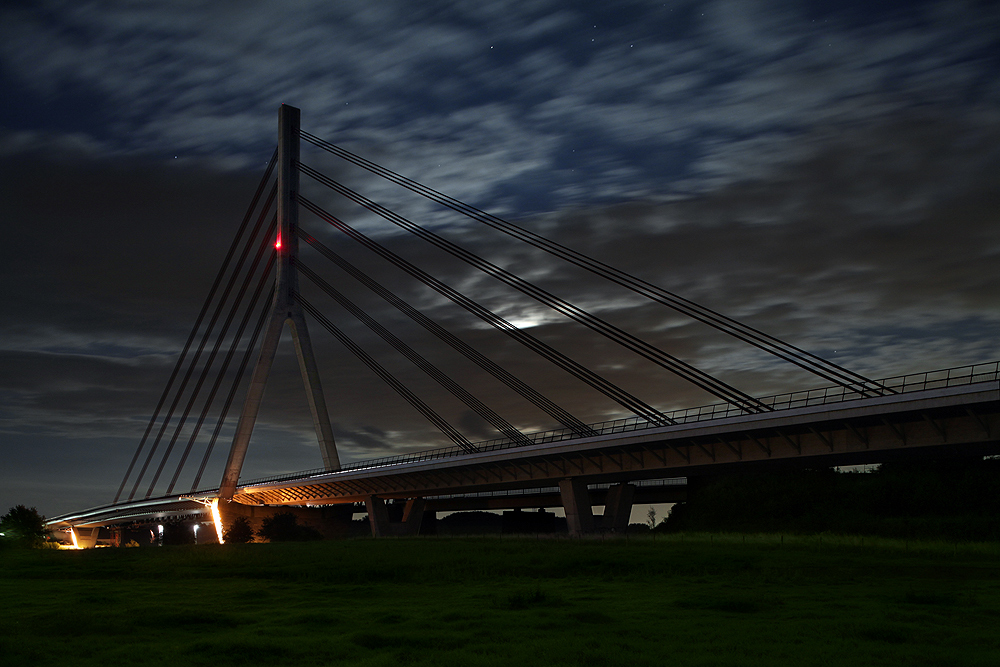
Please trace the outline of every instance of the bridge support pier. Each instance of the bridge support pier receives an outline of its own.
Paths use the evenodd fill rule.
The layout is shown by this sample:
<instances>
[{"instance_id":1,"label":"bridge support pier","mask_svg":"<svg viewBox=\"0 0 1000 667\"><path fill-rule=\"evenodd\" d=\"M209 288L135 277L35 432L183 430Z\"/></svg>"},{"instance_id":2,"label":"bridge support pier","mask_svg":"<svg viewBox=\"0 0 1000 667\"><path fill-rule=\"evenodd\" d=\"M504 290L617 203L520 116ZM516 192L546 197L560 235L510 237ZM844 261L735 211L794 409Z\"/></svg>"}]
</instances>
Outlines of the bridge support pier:
<instances>
[{"instance_id":1,"label":"bridge support pier","mask_svg":"<svg viewBox=\"0 0 1000 667\"><path fill-rule=\"evenodd\" d=\"M86 528L84 527L72 527L71 529L75 535L77 545L81 548L94 548L97 544L100 526Z\"/></svg>"},{"instance_id":2,"label":"bridge support pier","mask_svg":"<svg viewBox=\"0 0 1000 667\"><path fill-rule=\"evenodd\" d=\"M408 499L405 505L401 522L391 522L384 499L373 495L367 497L365 501L373 537L406 536L415 536L419 534L424 511L425 498L414 498Z\"/></svg>"},{"instance_id":3,"label":"bridge support pier","mask_svg":"<svg viewBox=\"0 0 1000 667\"><path fill-rule=\"evenodd\" d=\"M622 534L626 533L631 512L635 490L634 484L622 483L609 487L605 501L605 510L603 516L594 516L589 492L585 481L578 478L572 478L559 481L560 493L567 521L569 534L576 537L595 532L612 532Z\"/></svg>"},{"instance_id":4,"label":"bridge support pier","mask_svg":"<svg viewBox=\"0 0 1000 667\"><path fill-rule=\"evenodd\" d=\"M594 532L595 524L591 502L586 482L579 478L572 478L559 481L560 493L567 521L570 536L580 536Z\"/></svg>"},{"instance_id":5,"label":"bridge support pier","mask_svg":"<svg viewBox=\"0 0 1000 667\"><path fill-rule=\"evenodd\" d=\"M598 526L602 531L623 534L627 531L632 508L635 490L635 486L628 483L620 483L609 488L605 502L605 509Z\"/></svg>"}]
</instances>

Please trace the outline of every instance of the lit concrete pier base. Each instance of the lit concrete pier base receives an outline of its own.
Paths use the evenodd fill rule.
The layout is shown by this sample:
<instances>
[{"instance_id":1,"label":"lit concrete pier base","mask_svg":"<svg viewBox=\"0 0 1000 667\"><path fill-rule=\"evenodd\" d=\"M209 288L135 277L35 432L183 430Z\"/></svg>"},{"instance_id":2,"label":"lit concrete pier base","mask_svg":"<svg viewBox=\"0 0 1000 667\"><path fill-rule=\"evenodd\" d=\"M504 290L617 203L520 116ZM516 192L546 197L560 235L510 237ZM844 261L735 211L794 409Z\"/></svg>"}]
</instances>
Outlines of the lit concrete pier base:
<instances>
[{"instance_id":1,"label":"lit concrete pier base","mask_svg":"<svg viewBox=\"0 0 1000 667\"><path fill-rule=\"evenodd\" d=\"M593 532L595 525L592 507L586 482L580 478L563 479L559 483L560 493L567 521L570 536L580 536Z\"/></svg>"},{"instance_id":2,"label":"lit concrete pier base","mask_svg":"<svg viewBox=\"0 0 1000 667\"><path fill-rule=\"evenodd\" d=\"M632 508L635 486L627 483L622 483L610 487L606 496L604 513L599 522L594 521L602 531L623 534L627 531Z\"/></svg>"},{"instance_id":3,"label":"lit concrete pier base","mask_svg":"<svg viewBox=\"0 0 1000 667\"><path fill-rule=\"evenodd\" d=\"M76 544L81 548L94 548L97 543L100 530L100 526L92 527L73 527L72 529L76 538Z\"/></svg>"},{"instance_id":4,"label":"lit concrete pier base","mask_svg":"<svg viewBox=\"0 0 1000 667\"><path fill-rule=\"evenodd\" d=\"M423 498L416 498L408 499L403 510L402 522L391 522L384 499L374 496L367 496L365 501L373 536L377 538L392 536L400 537L407 536L415 536L419 534L424 512L425 502Z\"/></svg>"}]
</instances>

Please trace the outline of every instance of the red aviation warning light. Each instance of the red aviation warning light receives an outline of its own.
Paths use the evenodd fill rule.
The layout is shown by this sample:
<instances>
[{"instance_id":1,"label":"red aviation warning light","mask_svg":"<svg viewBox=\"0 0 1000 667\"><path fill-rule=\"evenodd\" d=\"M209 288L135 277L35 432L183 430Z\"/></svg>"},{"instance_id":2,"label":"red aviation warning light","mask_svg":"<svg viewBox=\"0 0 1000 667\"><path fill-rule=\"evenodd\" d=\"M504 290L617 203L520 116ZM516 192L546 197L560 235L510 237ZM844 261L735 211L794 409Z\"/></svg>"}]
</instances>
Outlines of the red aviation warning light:
<instances>
[{"instance_id":1,"label":"red aviation warning light","mask_svg":"<svg viewBox=\"0 0 1000 667\"><path fill-rule=\"evenodd\" d=\"M279 251L282 248L281 233L279 229L277 236L275 244L275 249Z\"/></svg>"}]
</instances>

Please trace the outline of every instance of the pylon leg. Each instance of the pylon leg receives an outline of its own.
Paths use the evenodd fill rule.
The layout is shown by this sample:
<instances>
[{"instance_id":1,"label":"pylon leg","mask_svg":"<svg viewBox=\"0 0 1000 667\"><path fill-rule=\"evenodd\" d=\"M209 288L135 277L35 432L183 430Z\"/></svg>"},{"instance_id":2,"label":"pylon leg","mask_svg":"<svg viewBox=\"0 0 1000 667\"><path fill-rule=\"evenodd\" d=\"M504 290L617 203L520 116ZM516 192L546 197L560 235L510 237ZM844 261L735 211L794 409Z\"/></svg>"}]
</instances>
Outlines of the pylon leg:
<instances>
[{"instance_id":1,"label":"pylon leg","mask_svg":"<svg viewBox=\"0 0 1000 667\"><path fill-rule=\"evenodd\" d=\"M234 437L219 491L219 498L223 500L231 500L234 494L263 396L286 316L285 312L275 309L271 317L261 348Z\"/></svg>"},{"instance_id":2,"label":"pylon leg","mask_svg":"<svg viewBox=\"0 0 1000 667\"><path fill-rule=\"evenodd\" d=\"M318 370L307 326L300 309L294 308L290 324L301 373L325 467L328 470L340 470L340 463Z\"/></svg>"}]
</instances>

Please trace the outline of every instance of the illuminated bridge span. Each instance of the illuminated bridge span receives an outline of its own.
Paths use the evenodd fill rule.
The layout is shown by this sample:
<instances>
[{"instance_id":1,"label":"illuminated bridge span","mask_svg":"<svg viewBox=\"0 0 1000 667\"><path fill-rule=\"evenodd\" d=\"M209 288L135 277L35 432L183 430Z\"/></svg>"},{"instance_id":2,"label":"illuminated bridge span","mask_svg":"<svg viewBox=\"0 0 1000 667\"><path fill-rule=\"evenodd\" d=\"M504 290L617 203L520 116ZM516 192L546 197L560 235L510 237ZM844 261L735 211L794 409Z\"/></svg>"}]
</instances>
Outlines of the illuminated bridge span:
<instances>
[{"instance_id":1,"label":"illuminated bridge span","mask_svg":"<svg viewBox=\"0 0 1000 667\"><path fill-rule=\"evenodd\" d=\"M74 527L76 538L92 544L101 528L153 524L171 519L202 520L218 506L217 527L239 514L259 521L273 506L295 507L305 520L325 521L364 502L375 536L417 533L424 513L449 510L563 506L571 533L625 530L633 502L673 502L684 499L684 478L724 471L794 465L851 465L914 456L980 456L1000 452L1000 379L996 362L874 381L392 172L299 129L299 110L284 105L279 115L279 143L121 483L113 504L52 519L50 526ZM299 138L381 177L810 372L827 384L824 388L765 397L753 397L395 213L300 161ZM609 339L719 399L705 407L662 412L389 250L300 191L299 174ZM299 207L619 405L633 417L588 425L406 302L299 226ZM324 328L455 443L450 447L345 464L339 460L305 315ZM324 463L322 469L241 482L240 474L284 323L289 322ZM523 433L358 306L297 257L300 240L442 341L549 415L561 428L538 433ZM500 438L473 443L345 333L298 289L300 274L496 429ZM203 474L239 395L244 403L231 438L228 460L219 487L200 488ZM181 475L197 450L202 454L188 492L176 492ZM402 516L390 517L387 498L405 503ZM174 469L164 491L157 492L171 463ZM254 354L258 356L248 383L244 379ZM606 508L600 517L593 514L595 504Z\"/></svg>"}]
</instances>

